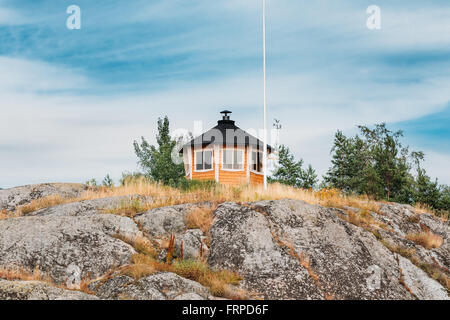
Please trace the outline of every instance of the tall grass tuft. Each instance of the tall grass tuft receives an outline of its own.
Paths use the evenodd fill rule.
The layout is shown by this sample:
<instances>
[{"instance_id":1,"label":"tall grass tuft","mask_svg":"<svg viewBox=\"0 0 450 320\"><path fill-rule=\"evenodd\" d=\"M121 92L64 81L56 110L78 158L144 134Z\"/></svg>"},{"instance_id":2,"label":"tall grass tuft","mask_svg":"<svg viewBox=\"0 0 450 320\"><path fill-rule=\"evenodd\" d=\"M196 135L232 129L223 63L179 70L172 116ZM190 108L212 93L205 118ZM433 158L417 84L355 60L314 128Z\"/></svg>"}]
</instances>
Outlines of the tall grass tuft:
<instances>
[{"instance_id":1,"label":"tall grass tuft","mask_svg":"<svg viewBox=\"0 0 450 320\"><path fill-rule=\"evenodd\" d=\"M415 233L410 233L406 235L407 239L415 242L415 243L420 245L427 249L440 248L443 243L443 238L439 235L433 233L429 231L423 231L425 232Z\"/></svg>"}]
</instances>

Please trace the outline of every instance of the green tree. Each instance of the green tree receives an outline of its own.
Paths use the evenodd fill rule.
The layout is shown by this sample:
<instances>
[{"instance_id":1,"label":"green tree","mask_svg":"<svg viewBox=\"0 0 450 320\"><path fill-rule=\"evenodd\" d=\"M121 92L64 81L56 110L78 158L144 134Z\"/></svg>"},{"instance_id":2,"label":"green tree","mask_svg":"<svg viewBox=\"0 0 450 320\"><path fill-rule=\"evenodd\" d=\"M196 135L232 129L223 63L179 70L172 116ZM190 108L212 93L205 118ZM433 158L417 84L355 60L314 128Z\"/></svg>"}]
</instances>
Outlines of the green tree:
<instances>
[{"instance_id":1,"label":"green tree","mask_svg":"<svg viewBox=\"0 0 450 320\"><path fill-rule=\"evenodd\" d=\"M139 181L141 180L139 179L149 179L143 173L139 172L129 172L125 171L127 172L122 172L122 176L119 181L119 184L122 186L126 186L126 185L135 183Z\"/></svg>"},{"instance_id":2,"label":"green tree","mask_svg":"<svg viewBox=\"0 0 450 320\"><path fill-rule=\"evenodd\" d=\"M411 167L408 161L409 150L401 144L400 139L403 135L401 131L391 132L383 123L375 125L374 129L364 126L358 126L362 135L348 138L340 131L336 132L332 150L332 166L324 177L327 186L338 188L348 193L365 194L379 199L411 201L411 193L408 188L411 180L409 172Z\"/></svg>"},{"instance_id":3,"label":"green tree","mask_svg":"<svg viewBox=\"0 0 450 320\"><path fill-rule=\"evenodd\" d=\"M434 208L439 209L439 204L441 196L441 190L439 185L437 179L434 181L426 174L426 170L422 168L421 164L424 160L425 156L423 152L412 152L411 157L416 168L417 176L414 182L414 191L413 198L415 203L419 203L426 204Z\"/></svg>"},{"instance_id":4,"label":"green tree","mask_svg":"<svg viewBox=\"0 0 450 320\"><path fill-rule=\"evenodd\" d=\"M445 185L441 185L440 188L440 195L439 200L437 206L437 210L441 211L442 214L448 216L446 217L450 218L450 186Z\"/></svg>"},{"instance_id":5,"label":"green tree","mask_svg":"<svg viewBox=\"0 0 450 320\"><path fill-rule=\"evenodd\" d=\"M139 161L138 163L145 172L145 175L155 181L168 185L176 185L185 175L184 165L182 161L178 164L174 163L172 160L172 153L177 143L178 142L170 137L169 120L166 115L163 119L159 118L158 121L158 133L156 137L157 147L149 144L144 137L141 137L141 144L134 140L134 149Z\"/></svg>"},{"instance_id":6,"label":"green tree","mask_svg":"<svg viewBox=\"0 0 450 320\"><path fill-rule=\"evenodd\" d=\"M403 147L399 139L404 136L402 131L393 132L386 128L386 123L376 124L374 129L371 129L366 126L358 126L369 146L369 151L372 158L375 171L380 180L382 188L382 196L388 200L396 200L407 185L408 181L410 166L407 160L409 155L408 147Z\"/></svg>"},{"instance_id":7,"label":"green tree","mask_svg":"<svg viewBox=\"0 0 450 320\"><path fill-rule=\"evenodd\" d=\"M318 176L316 172L309 163L307 170L302 172L304 173L303 174L301 178L301 187L306 189L313 188L318 184Z\"/></svg>"},{"instance_id":8,"label":"green tree","mask_svg":"<svg viewBox=\"0 0 450 320\"><path fill-rule=\"evenodd\" d=\"M114 183L112 179L108 173L103 180L102 183L103 186L109 187L113 187L114 185Z\"/></svg>"},{"instance_id":9,"label":"green tree","mask_svg":"<svg viewBox=\"0 0 450 320\"><path fill-rule=\"evenodd\" d=\"M92 178L92 179L86 182L85 184L88 186L94 187L98 186L97 182L95 178Z\"/></svg>"},{"instance_id":10,"label":"green tree","mask_svg":"<svg viewBox=\"0 0 450 320\"><path fill-rule=\"evenodd\" d=\"M418 203L426 204L437 210L445 213L449 211L450 193L448 186L439 186L437 179L433 181L426 173L421 164L424 160L424 154L420 151L409 151L409 147L403 146L400 140L403 136L403 131L390 131L383 122L382 124L376 124L373 129L366 126L358 126L361 136L347 138L341 131L337 131L335 135L332 150L332 165L324 177L324 186L338 188L347 193L365 194L374 198L411 204ZM416 170L416 176L412 172L413 166Z\"/></svg>"},{"instance_id":11,"label":"green tree","mask_svg":"<svg viewBox=\"0 0 450 320\"><path fill-rule=\"evenodd\" d=\"M341 131L337 131L335 135L333 146L331 150L332 154L332 166L324 177L324 181L326 185L343 190L348 193L354 192L359 193L364 193L377 194L379 191L379 178L373 167L370 157L369 146L364 140L357 136L353 138L347 138Z\"/></svg>"},{"instance_id":12,"label":"green tree","mask_svg":"<svg viewBox=\"0 0 450 320\"><path fill-rule=\"evenodd\" d=\"M273 174L269 179L270 182L277 182L288 185L296 187L307 188L311 188L315 186L318 182L317 175L314 170L310 165L306 171L303 170L303 160L296 161L293 154L292 155L288 147L284 145L280 145L279 150L279 156L277 168Z\"/></svg>"}]
</instances>

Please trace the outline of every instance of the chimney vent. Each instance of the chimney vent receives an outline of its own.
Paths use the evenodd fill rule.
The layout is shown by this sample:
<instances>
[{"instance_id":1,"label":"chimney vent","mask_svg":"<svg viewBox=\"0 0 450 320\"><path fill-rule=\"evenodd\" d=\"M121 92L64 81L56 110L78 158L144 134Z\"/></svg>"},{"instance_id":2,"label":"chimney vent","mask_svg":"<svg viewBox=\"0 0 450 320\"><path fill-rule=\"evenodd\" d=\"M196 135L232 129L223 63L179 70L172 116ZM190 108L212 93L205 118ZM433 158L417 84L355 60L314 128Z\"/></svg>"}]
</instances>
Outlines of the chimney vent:
<instances>
[{"instance_id":1,"label":"chimney vent","mask_svg":"<svg viewBox=\"0 0 450 320\"><path fill-rule=\"evenodd\" d=\"M222 120L226 120L226 121L230 120L230 116L227 114L231 114L233 112L226 110L223 111L219 113L223 114L223 116Z\"/></svg>"}]
</instances>

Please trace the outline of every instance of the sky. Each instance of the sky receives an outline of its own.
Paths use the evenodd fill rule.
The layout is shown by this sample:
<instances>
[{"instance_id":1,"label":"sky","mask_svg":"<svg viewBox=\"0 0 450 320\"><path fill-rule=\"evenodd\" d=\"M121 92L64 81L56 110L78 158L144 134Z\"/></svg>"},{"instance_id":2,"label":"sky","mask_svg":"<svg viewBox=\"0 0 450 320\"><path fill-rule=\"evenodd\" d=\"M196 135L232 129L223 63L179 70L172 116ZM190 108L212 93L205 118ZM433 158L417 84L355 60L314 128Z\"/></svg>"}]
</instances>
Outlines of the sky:
<instances>
[{"instance_id":1,"label":"sky","mask_svg":"<svg viewBox=\"0 0 450 320\"><path fill-rule=\"evenodd\" d=\"M233 112L232 117L242 129L262 128L262 41L261 0L131 0L127 1L91 0L0 0L0 188L43 182L84 182L93 177L100 181L108 173L117 181L123 172L139 170L131 143L143 136L154 144L158 117L168 115L172 130L182 128L193 131L195 121L202 121L205 131L215 125L225 107ZM450 2L437 0L425 1L356 0L352 1L319 0L315 1L267 0L267 93L269 126L275 118L282 122L280 142L289 146L297 158L301 158L323 175L330 166L330 150L336 129L353 136L357 126L386 122L389 128L404 131L404 143L426 154L425 169L442 183L450 183ZM81 8L81 30L70 30L66 27L67 9L72 4ZM365 9L376 4L381 10L381 30L369 30L365 24L369 16Z\"/></svg>"}]
</instances>

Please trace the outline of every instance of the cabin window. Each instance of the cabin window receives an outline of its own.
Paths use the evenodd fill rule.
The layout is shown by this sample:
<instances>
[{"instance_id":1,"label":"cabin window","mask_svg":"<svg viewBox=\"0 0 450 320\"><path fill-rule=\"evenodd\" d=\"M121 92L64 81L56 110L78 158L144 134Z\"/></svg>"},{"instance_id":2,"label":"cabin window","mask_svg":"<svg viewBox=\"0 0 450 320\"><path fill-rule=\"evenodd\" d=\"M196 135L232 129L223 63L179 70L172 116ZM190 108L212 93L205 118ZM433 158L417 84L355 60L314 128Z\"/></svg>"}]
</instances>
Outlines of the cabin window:
<instances>
[{"instance_id":1,"label":"cabin window","mask_svg":"<svg viewBox=\"0 0 450 320\"><path fill-rule=\"evenodd\" d=\"M252 151L252 156L251 169L256 172L262 172L263 166L263 156L262 152L254 151Z\"/></svg>"},{"instance_id":2,"label":"cabin window","mask_svg":"<svg viewBox=\"0 0 450 320\"><path fill-rule=\"evenodd\" d=\"M208 170L212 170L212 160L213 154L212 150L205 150L201 151L196 151L195 154L196 167L196 171Z\"/></svg>"},{"instance_id":3,"label":"cabin window","mask_svg":"<svg viewBox=\"0 0 450 320\"><path fill-rule=\"evenodd\" d=\"M242 170L244 161L243 154L243 150L231 149L224 149L223 152L223 169L228 170Z\"/></svg>"}]
</instances>

